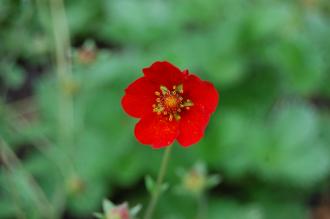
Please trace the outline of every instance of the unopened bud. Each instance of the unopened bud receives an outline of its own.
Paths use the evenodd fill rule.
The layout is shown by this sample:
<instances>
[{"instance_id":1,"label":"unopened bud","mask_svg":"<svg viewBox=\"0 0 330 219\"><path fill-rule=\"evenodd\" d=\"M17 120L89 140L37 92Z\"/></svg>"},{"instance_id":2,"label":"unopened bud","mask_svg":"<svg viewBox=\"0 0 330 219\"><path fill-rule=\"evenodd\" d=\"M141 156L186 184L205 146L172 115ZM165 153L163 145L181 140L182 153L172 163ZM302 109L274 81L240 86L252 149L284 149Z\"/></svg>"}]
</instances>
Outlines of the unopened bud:
<instances>
[{"instance_id":1,"label":"unopened bud","mask_svg":"<svg viewBox=\"0 0 330 219\"><path fill-rule=\"evenodd\" d=\"M77 176L72 176L74 177L69 178L67 182L67 188L69 193L74 195L79 193L83 192L85 188L85 184L82 179Z\"/></svg>"},{"instance_id":2,"label":"unopened bud","mask_svg":"<svg viewBox=\"0 0 330 219\"><path fill-rule=\"evenodd\" d=\"M131 219L129 209L127 203L125 203L118 206L112 208L106 215L106 219Z\"/></svg>"}]
</instances>

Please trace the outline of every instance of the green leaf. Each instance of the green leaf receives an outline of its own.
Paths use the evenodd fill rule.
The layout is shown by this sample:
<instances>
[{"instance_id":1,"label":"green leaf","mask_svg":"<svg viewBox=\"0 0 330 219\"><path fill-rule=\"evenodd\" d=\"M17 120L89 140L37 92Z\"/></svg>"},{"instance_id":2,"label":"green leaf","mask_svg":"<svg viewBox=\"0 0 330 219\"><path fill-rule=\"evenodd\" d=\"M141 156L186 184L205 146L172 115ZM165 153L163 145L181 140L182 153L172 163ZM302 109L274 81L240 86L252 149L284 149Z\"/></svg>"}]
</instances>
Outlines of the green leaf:
<instances>
[{"instance_id":1,"label":"green leaf","mask_svg":"<svg viewBox=\"0 0 330 219\"><path fill-rule=\"evenodd\" d=\"M130 208L130 213L133 217L137 215L140 211L142 209L142 205L138 204L140 205L137 205L131 209Z\"/></svg>"},{"instance_id":2,"label":"green leaf","mask_svg":"<svg viewBox=\"0 0 330 219\"><path fill-rule=\"evenodd\" d=\"M155 188L155 182L150 175L147 175L145 178L145 185L147 189L148 192L152 194Z\"/></svg>"},{"instance_id":3,"label":"green leaf","mask_svg":"<svg viewBox=\"0 0 330 219\"><path fill-rule=\"evenodd\" d=\"M220 175L212 175L208 177L206 183L207 188L212 188L218 185L219 183L220 185L221 179Z\"/></svg>"}]
</instances>

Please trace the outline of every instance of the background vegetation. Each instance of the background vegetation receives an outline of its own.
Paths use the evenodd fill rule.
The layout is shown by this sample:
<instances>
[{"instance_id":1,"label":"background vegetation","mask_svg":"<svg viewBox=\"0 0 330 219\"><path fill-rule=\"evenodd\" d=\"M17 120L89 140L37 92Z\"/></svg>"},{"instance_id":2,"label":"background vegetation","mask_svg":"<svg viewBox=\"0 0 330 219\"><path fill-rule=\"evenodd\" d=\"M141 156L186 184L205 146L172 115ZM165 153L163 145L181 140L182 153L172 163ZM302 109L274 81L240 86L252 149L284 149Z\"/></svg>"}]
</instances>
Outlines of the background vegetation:
<instances>
[{"instance_id":1,"label":"background vegetation","mask_svg":"<svg viewBox=\"0 0 330 219\"><path fill-rule=\"evenodd\" d=\"M107 197L117 203L129 201L131 205L142 203L145 207L148 196L144 186L144 175L156 175L162 152L139 144L133 134L135 120L124 114L119 103L125 87L132 81L141 76L141 69L158 60L168 60L183 69L187 68L202 78L213 82L221 94L220 103L201 142L185 150L175 143L167 179L171 189L162 197L154 219L179 219L194 218L196 202L193 197L176 193L174 188L181 180L176 173L178 168L188 169L199 161L205 162L210 172L220 174L223 181L208 194L208 219L286 219L329 218L330 128L330 4L328 0L137 0L65 0L66 21L58 1L26 0L0 0L0 142L1 146L0 199L0 218L92 218L92 213L100 210L103 198ZM71 54L67 48L66 36L70 36Z\"/></svg>"}]
</instances>

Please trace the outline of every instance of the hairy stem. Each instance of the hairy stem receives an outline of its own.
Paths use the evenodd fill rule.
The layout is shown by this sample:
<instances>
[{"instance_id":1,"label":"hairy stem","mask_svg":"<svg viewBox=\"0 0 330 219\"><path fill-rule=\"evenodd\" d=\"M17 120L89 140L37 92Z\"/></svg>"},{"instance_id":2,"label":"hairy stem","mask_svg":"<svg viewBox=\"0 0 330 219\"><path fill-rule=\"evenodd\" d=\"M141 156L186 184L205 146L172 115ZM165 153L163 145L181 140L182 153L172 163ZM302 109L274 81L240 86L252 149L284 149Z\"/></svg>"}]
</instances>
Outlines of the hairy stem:
<instances>
[{"instance_id":1,"label":"hairy stem","mask_svg":"<svg viewBox=\"0 0 330 219\"><path fill-rule=\"evenodd\" d=\"M160 169L156 183L155 188L151 195L151 199L147 208L146 212L144 216L144 219L151 219L156 206L159 198L162 191L162 185L167 169L170 156L171 152L172 146L168 146L170 147L167 147L164 153Z\"/></svg>"}]
</instances>

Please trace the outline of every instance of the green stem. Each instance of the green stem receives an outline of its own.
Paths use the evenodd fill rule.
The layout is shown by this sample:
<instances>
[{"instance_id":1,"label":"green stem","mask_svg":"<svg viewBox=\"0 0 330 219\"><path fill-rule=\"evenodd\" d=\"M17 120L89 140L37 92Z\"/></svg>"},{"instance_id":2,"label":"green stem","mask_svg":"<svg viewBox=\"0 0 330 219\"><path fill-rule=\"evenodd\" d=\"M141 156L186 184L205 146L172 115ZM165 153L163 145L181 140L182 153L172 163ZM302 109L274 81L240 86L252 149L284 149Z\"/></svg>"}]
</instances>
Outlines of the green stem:
<instances>
[{"instance_id":1,"label":"green stem","mask_svg":"<svg viewBox=\"0 0 330 219\"><path fill-rule=\"evenodd\" d=\"M74 98L68 87L70 87L72 83L74 83L73 79L71 58L72 58L69 27L66 14L64 0L49 0L53 32L56 63L56 70L58 82L58 144L66 149L67 151L64 156L66 161L68 161L68 165L66 167L68 176L76 175L76 169L74 163L75 129L75 119ZM56 208L60 216L63 213L65 205L66 199L65 193L63 193L63 189L58 189L55 194L56 200ZM62 164L66 165L66 162Z\"/></svg>"},{"instance_id":2,"label":"green stem","mask_svg":"<svg viewBox=\"0 0 330 219\"><path fill-rule=\"evenodd\" d=\"M44 218L53 219L57 218L55 210L52 206L46 195L43 190L30 172L26 170L24 166L11 148L0 135L0 157L3 162L5 167L12 173L16 173L20 170L29 187L33 191L33 195L35 199L35 203L37 208ZM13 184L14 193L15 191L15 184ZM9 175L5 176L9 179Z\"/></svg>"},{"instance_id":3,"label":"green stem","mask_svg":"<svg viewBox=\"0 0 330 219\"><path fill-rule=\"evenodd\" d=\"M159 173L158 177L156 182L155 189L152 193L151 199L147 208L146 212L144 216L144 219L151 219L157 203L160 195L162 191L161 192L162 185L167 169L170 156L171 152L172 146L168 146L165 151L163 157Z\"/></svg>"},{"instance_id":4,"label":"green stem","mask_svg":"<svg viewBox=\"0 0 330 219\"><path fill-rule=\"evenodd\" d=\"M71 94L66 90L66 86L72 82L71 62L70 37L68 23L66 17L65 8L63 0L50 0L50 6L52 19L52 23L55 45L56 69L58 80L59 104L58 118L59 120L59 135L60 143L70 148L70 153L74 143L74 109L73 98Z\"/></svg>"},{"instance_id":5,"label":"green stem","mask_svg":"<svg viewBox=\"0 0 330 219\"><path fill-rule=\"evenodd\" d=\"M204 194L200 194L198 198L197 199L198 208L197 215L197 219L203 219L207 218L207 204L206 195Z\"/></svg>"}]
</instances>

